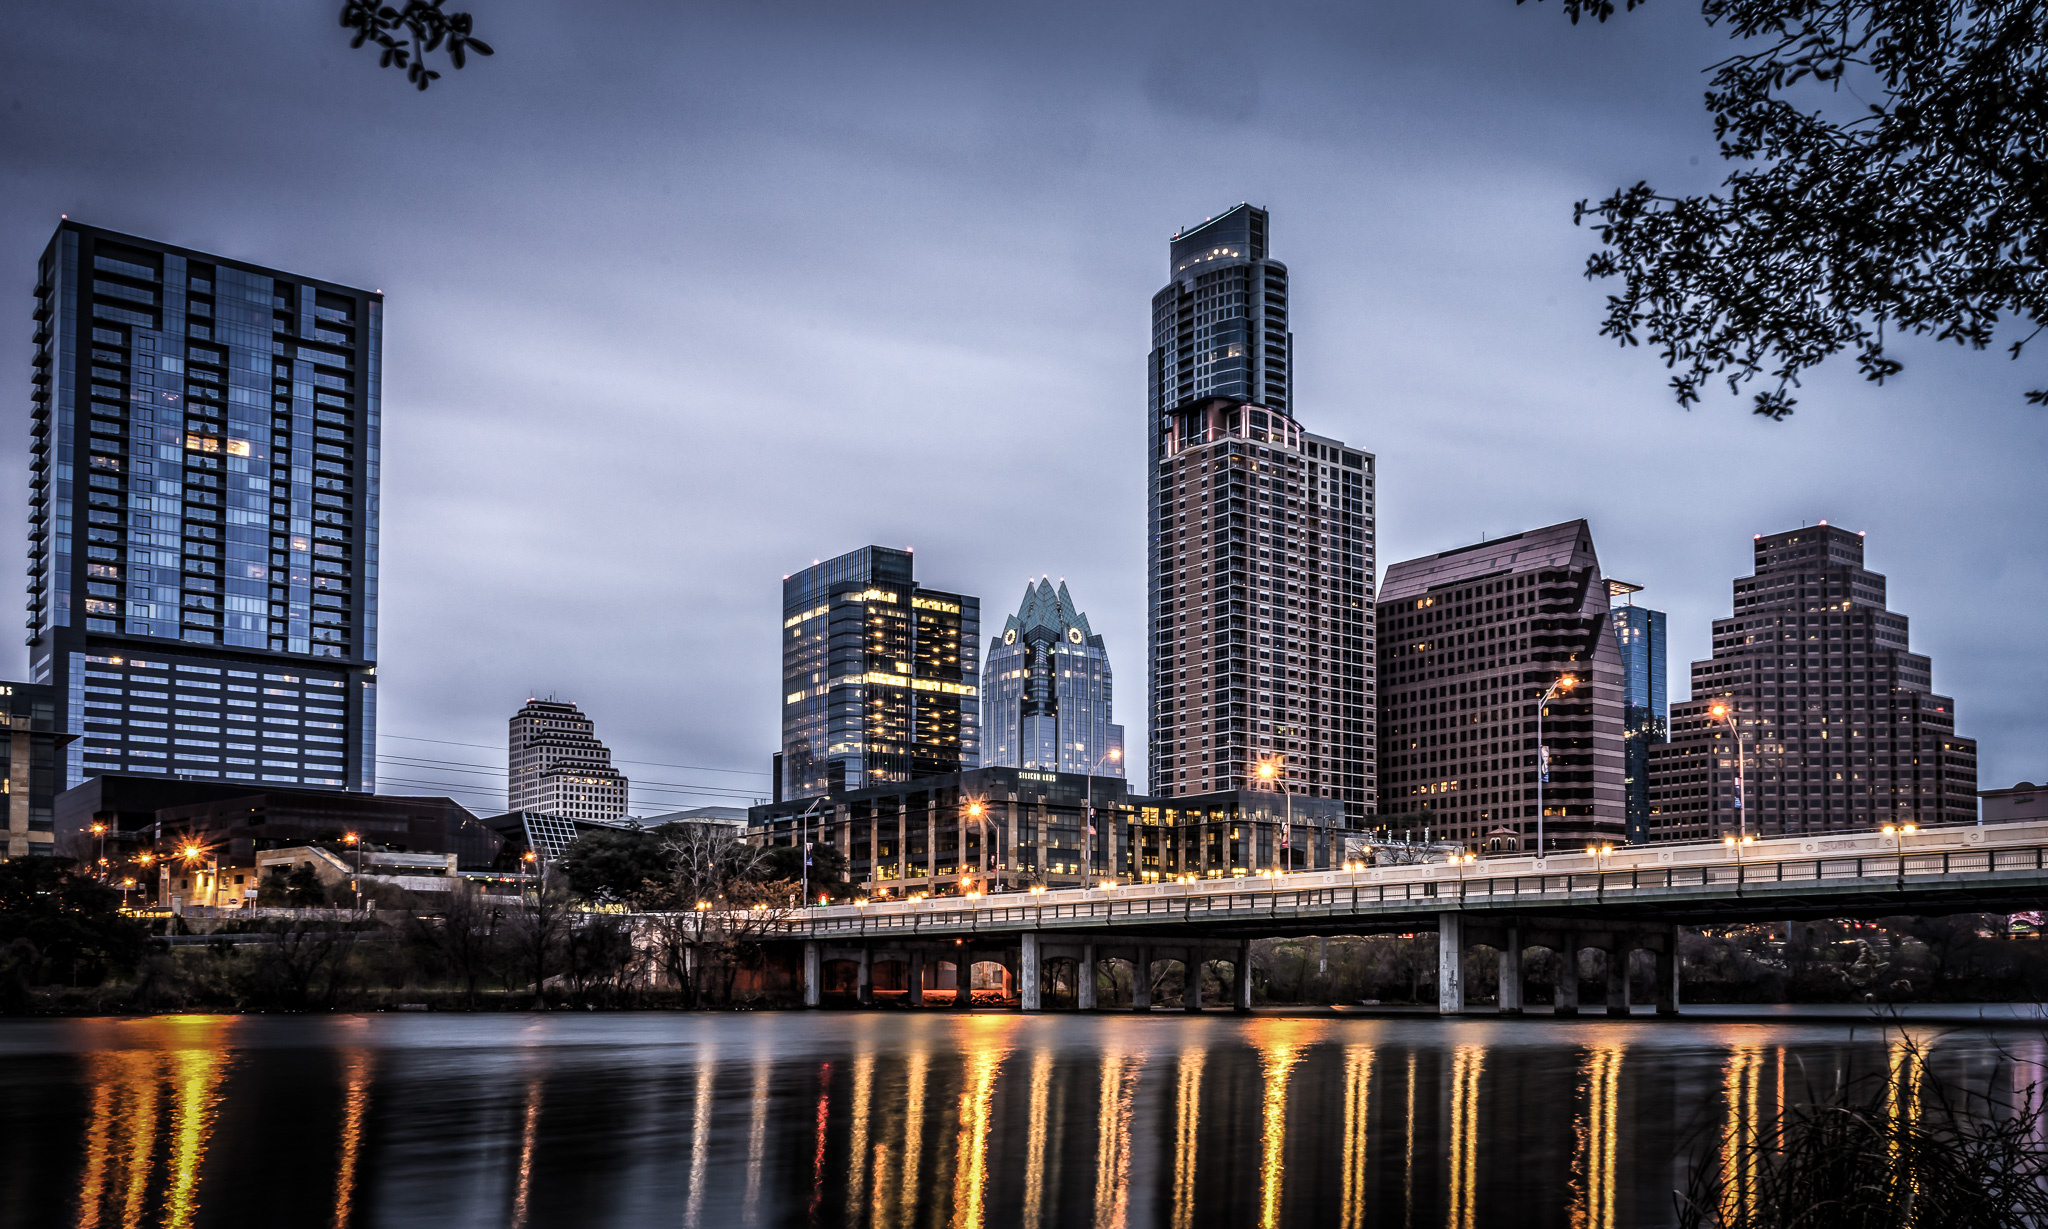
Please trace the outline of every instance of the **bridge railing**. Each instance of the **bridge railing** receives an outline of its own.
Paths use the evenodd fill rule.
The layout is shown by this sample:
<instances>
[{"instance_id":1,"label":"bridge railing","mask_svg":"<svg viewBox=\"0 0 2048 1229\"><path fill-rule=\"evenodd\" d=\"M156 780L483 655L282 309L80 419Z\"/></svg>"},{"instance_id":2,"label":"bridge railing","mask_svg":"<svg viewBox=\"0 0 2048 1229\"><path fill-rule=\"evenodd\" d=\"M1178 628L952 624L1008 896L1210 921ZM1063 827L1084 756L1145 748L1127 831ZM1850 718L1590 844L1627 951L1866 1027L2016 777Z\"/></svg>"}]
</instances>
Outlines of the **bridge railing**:
<instances>
[{"instance_id":1,"label":"bridge railing","mask_svg":"<svg viewBox=\"0 0 2048 1229\"><path fill-rule=\"evenodd\" d=\"M1419 908L1615 901L1653 896L1673 901L1786 884L1987 876L2048 870L2048 823L1936 829L1904 837L1869 832L1788 837L1744 845L1705 844L1633 847L1607 855L1581 854L1491 859L1477 863L1388 867L1032 893L1003 893L982 897L943 897L807 909L780 924L790 936L821 939L1156 924L1412 912Z\"/></svg>"}]
</instances>

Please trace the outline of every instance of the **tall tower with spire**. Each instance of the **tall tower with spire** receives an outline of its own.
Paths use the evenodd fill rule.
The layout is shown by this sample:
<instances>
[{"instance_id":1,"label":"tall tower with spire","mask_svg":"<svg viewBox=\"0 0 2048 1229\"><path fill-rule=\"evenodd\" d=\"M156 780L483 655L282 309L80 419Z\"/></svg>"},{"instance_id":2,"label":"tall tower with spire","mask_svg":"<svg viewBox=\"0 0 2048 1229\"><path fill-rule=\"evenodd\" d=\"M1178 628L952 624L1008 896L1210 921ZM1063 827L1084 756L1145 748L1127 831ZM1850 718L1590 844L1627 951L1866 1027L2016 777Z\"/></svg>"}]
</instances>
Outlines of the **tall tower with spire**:
<instances>
[{"instance_id":1,"label":"tall tower with spire","mask_svg":"<svg viewBox=\"0 0 2048 1229\"><path fill-rule=\"evenodd\" d=\"M1123 729L1112 722L1112 673L1102 637L1092 632L1085 614L1077 610L1063 580L1056 589L1049 578L1027 586L1019 608L990 643L983 678L983 765L1122 777Z\"/></svg>"}]
</instances>

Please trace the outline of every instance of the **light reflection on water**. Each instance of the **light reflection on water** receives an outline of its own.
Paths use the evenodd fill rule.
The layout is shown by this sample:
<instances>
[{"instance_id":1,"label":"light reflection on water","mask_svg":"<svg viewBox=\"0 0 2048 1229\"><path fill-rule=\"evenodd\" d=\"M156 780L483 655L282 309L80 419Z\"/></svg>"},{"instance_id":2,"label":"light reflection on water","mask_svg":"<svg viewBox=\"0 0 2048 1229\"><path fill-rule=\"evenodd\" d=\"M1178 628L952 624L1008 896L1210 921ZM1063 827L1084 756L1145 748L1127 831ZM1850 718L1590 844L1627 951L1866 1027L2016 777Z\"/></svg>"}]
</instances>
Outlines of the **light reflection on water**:
<instances>
[{"instance_id":1,"label":"light reflection on water","mask_svg":"<svg viewBox=\"0 0 2048 1229\"><path fill-rule=\"evenodd\" d=\"M1992 1039L1960 1032L1919 1053L1868 1023L1740 1025L1404 1019L840 1014L739 1016L200 1018L0 1024L0 1222L80 1226L622 1226L851 1226L857 1229L1010 1229L1319 1225L1465 1228L1503 1223L1597 1229L1668 1223L1688 1157L1718 1167L1731 1214L1754 1206L1756 1173L1748 1148L1784 1102L1789 1065L1809 1087L1868 1072L1887 1079L1894 1115L1917 1118L1929 1064L1957 1080L2013 1084Z\"/></svg>"}]
</instances>

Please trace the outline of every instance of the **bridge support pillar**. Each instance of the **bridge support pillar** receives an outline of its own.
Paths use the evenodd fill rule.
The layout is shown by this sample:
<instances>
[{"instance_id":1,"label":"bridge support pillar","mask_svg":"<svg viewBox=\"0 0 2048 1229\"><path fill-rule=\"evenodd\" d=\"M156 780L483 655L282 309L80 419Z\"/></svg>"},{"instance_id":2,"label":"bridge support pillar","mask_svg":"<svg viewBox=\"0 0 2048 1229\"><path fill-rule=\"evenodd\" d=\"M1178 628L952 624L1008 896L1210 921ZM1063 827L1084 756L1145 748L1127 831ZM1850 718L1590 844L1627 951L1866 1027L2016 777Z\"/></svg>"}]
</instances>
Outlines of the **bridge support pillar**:
<instances>
[{"instance_id":1,"label":"bridge support pillar","mask_svg":"<svg viewBox=\"0 0 2048 1229\"><path fill-rule=\"evenodd\" d=\"M915 1007L923 1005L925 967L924 952L914 949L908 955L907 990L907 1000L910 1006Z\"/></svg>"},{"instance_id":2,"label":"bridge support pillar","mask_svg":"<svg viewBox=\"0 0 2048 1229\"><path fill-rule=\"evenodd\" d=\"M1464 1009L1462 915L1454 912L1445 912L1438 915L1439 957L1438 983L1439 997L1439 1013L1443 1015L1460 1015Z\"/></svg>"},{"instance_id":3,"label":"bridge support pillar","mask_svg":"<svg viewBox=\"0 0 2048 1229\"><path fill-rule=\"evenodd\" d=\"M1656 953L1656 1010L1659 1015L1678 1015L1680 985L1679 928L1675 924L1668 929L1664 943Z\"/></svg>"},{"instance_id":4,"label":"bridge support pillar","mask_svg":"<svg viewBox=\"0 0 2048 1229\"><path fill-rule=\"evenodd\" d=\"M1021 943L1019 978L1019 997L1021 1010L1028 1012L1041 1011L1041 959L1039 935L1028 932L1022 936Z\"/></svg>"},{"instance_id":5,"label":"bridge support pillar","mask_svg":"<svg viewBox=\"0 0 2048 1229\"><path fill-rule=\"evenodd\" d=\"M1082 948L1082 953L1077 970L1076 1002L1077 1010L1085 1012L1095 1010L1097 1006L1096 966L1097 962L1096 949L1094 943L1085 943Z\"/></svg>"},{"instance_id":6,"label":"bridge support pillar","mask_svg":"<svg viewBox=\"0 0 2048 1229\"><path fill-rule=\"evenodd\" d=\"M1579 1001L1578 953L1575 938L1567 933L1562 946L1556 953L1559 958L1560 968L1554 992L1554 1015L1573 1016L1578 1015Z\"/></svg>"},{"instance_id":7,"label":"bridge support pillar","mask_svg":"<svg viewBox=\"0 0 2048 1229\"><path fill-rule=\"evenodd\" d=\"M1607 966L1607 992L1606 1013L1612 1016L1626 1016L1630 1014L1629 966L1632 947L1629 939L1617 937L1608 953Z\"/></svg>"},{"instance_id":8,"label":"bridge support pillar","mask_svg":"<svg viewBox=\"0 0 2048 1229\"><path fill-rule=\"evenodd\" d=\"M1237 1013L1248 1013L1251 1009L1252 987L1252 969L1251 944L1249 940L1240 940L1234 969L1233 1008Z\"/></svg>"},{"instance_id":9,"label":"bridge support pillar","mask_svg":"<svg viewBox=\"0 0 2048 1229\"><path fill-rule=\"evenodd\" d=\"M971 1010L972 1006L974 953L971 947L963 944L956 951L956 997L954 1003L955 1008L962 1011Z\"/></svg>"},{"instance_id":10,"label":"bridge support pillar","mask_svg":"<svg viewBox=\"0 0 2048 1229\"><path fill-rule=\"evenodd\" d=\"M805 1008L818 1008L821 1003L822 977L822 956L819 944L813 940L804 943L803 962L803 995Z\"/></svg>"},{"instance_id":11,"label":"bridge support pillar","mask_svg":"<svg viewBox=\"0 0 2048 1229\"><path fill-rule=\"evenodd\" d=\"M1204 962L1203 955L1198 951L1190 950L1185 953L1183 962L1186 975L1183 1002L1184 1010L1191 1012L1199 1012L1203 1009L1202 1002L1203 986L1202 973Z\"/></svg>"},{"instance_id":12,"label":"bridge support pillar","mask_svg":"<svg viewBox=\"0 0 2048 1229\"><path fill-rule=\"evenodd\" d=\"M1506 942L1500 953L1497 997L1499 1013L1506 1015L1520 1015L1523 1011L1522 962L1522 946L1518 927L1508 926L1506 936Z\"/></svg>"},{"instance_id":13,"label":"bridge support pillar","mask_svg":"<svg viewBox=\"0 0 2048 1229\"><path fill-rule=\"evenodd\" d=\"M1137 952L1137 960L1133 975L1133 1010L1137 1012L1149 1012L1152 1006L1151 995L1151 968L1153 956L1152 949L1146 946L1140 946Z\"/></svg>"},{"instance_id":14,"label":"bridge support pillar","mask_svg":"<svg viewBox=\"0 0 2048 1229\"><path fill-rule=\"evenodd\" d=\"M857 990L859 1006L870 1008L873 1004L872 967L872 953L869 947L863 943L858 964L858 977Z\"/></svg>"}]
</instances>

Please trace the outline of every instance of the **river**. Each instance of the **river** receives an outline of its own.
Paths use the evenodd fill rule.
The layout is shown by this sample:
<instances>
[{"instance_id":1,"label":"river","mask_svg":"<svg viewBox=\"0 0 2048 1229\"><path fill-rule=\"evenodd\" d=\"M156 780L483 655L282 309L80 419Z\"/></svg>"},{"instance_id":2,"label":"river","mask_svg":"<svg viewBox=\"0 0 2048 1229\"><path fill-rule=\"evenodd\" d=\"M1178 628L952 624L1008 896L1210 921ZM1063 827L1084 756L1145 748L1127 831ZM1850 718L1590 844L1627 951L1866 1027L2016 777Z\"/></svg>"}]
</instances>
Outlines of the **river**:
<instances>
[{"instance_id":1,"label":"river","mask_svg":"<svg viewBox=\"0 0 2048 1229\"><path fill-rule=\"evenodd\" d=\"M881 1229L1089 1226L1578 1227L1667 1225L1690 1163L1728 1167L1739 1191L1741 1159L1727 1147L1803 1088L1869 1072L1896 1081L1900 1113L1915 1112L1916 1069L1894 1031L1868 1016L1713 1017L1675 1021L1319 1016L871 1013L207 1016L0 1022L0 1226L622 1227L860 1226ZM1997 1030L1931 1022L1912 1026L1943 1079L1974 1088L2007 1089L2044 1056L2041 1029L2015 1022Z\"/></svg>"}]
</instances>

